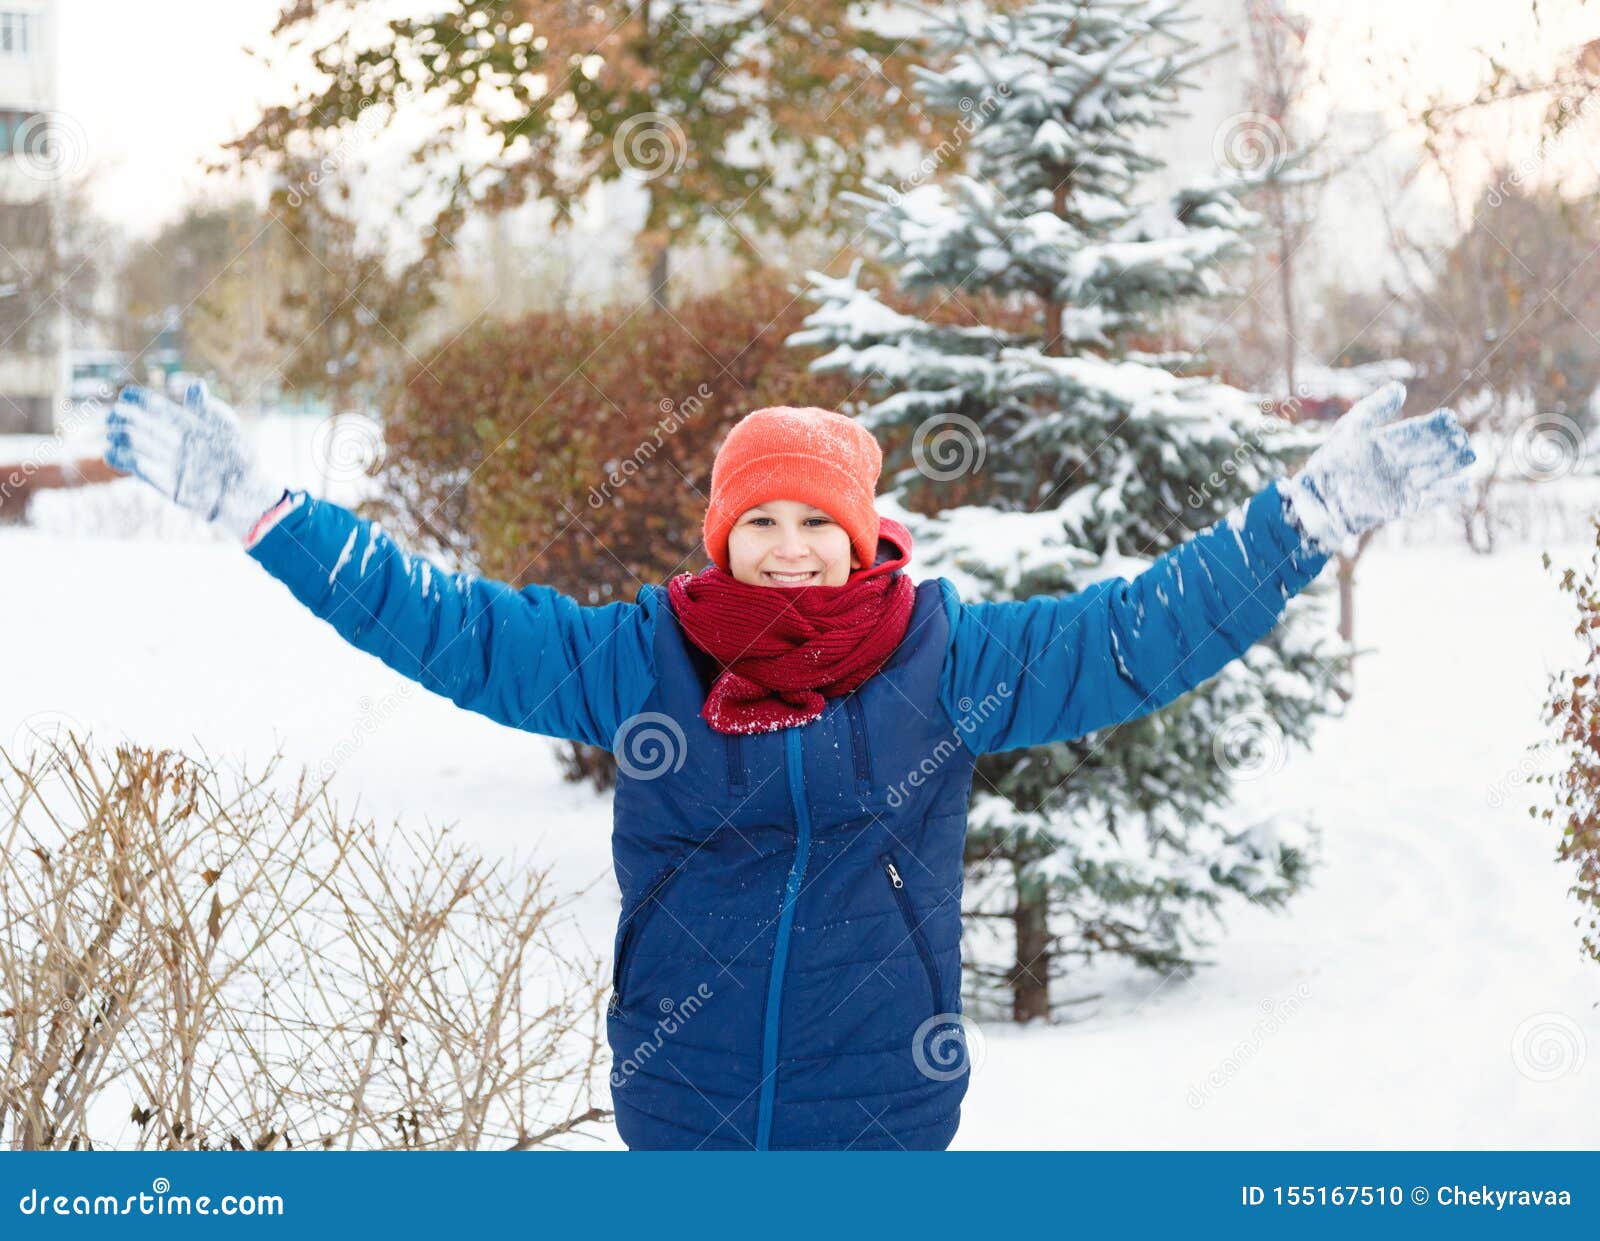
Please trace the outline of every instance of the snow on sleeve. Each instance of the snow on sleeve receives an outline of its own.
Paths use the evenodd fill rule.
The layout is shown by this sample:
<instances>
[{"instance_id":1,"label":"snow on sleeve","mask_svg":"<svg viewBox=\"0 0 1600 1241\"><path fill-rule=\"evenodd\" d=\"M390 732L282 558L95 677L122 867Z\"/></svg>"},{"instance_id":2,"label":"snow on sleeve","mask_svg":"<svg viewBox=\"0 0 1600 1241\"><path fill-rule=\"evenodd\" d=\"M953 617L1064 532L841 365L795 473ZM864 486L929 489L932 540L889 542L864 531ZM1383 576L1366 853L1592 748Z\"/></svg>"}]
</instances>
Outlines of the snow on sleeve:
<instances>
[{"instance_id":1,"label":"snow on sleeve","mask_svg":"<svg viewBox=\"0 0 1600 1241\"><path fill-rule=\"evenodd\" d=\"M377 546L378 541L384 536L384 532L380 524L373 522L368 526L368 542L363 554L359 570L360 575L364 576L367 570L368 564Z\"/></svg>"},{"instance_id":2,"label":"snow on sleeve","mask_svg":"<svg viewBox=\"0 0 1600 1241\"><path fill-rule=\"evenodd\" d=\"M352 528L328 576L329 585L333 584L344 566L350 561L352 553L359 530Z\"/></svg>"}]
</instances>

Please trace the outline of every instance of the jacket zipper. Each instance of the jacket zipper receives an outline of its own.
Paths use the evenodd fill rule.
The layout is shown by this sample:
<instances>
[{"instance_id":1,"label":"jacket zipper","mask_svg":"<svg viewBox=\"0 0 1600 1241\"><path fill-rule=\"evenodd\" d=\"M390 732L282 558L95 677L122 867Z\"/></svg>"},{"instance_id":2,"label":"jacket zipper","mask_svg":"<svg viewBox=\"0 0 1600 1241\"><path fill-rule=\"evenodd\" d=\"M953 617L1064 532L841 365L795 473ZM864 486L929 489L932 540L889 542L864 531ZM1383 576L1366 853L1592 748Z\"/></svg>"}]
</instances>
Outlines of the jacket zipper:
<instances>
[{"instance_id":1,"label":"jacket zipper","mask_svg":"<svg viewBox=\"0 0 1600 1241\"><path fill-rule=\"evenodd\" d=\"M912 939L926 971L935 1013L941 1010L939 982L935 962L918 923L901 875L890 853L880 854L880 859L902 913L908 933Z\"/></svg>"},{"instance_id":2,"label":"jacket zipper","mask_svg":"<svg viewBox=\"0 0 1600 1241\"><path fill-rule=\"evenodd\" d=\"M863 709L858 692L853 692L845 697L848 718L850 723L858 795L865 799L871 796L870 762L867 747L867 731Z\"/></svg>"},{"instance_id":3,"label":"jacket zipper","mask_svg":"<svg viewBox=\"0 0 1600 1241\"><path fill-rule=\"evenodd\" d=\"M726 756L729 773L729 793L738 795L746 792L746 779L742 748L742 735L735 733L726 735Z\"/></svg>"},{"instance_id":4,"label":"jacket zipper","mask_svg":"<svg viewBox=\"0 0 1600 1241\"><path fill-rule=\"evenodd\" d=\"M800 727L791 726L785 730L785 745L790 792L797 823L797 835L795 856L786 880L777 931L767 999L762 1048L762 1073L758 1106L756 1150L769 1150L773 1108L783 980L796 900L808 860L810 837L809 812L804 790Z\"/></svg>"},{"instance_id":5,"label":"jacket zipper","mask_svg":"<svg viewBox=\"0 0 1600 1241\"><path fill-rule=\"evenodd\" d=\"M613 1015L619 1011L621 1003L621 984L624 979L627 962L631 957L633 947L656 906L657 900L681 868L682 860L678 859L657 873L645 890L645 894L633 908L614 962L612 994L608 1008Z\"/></svg>"}]
</instances>

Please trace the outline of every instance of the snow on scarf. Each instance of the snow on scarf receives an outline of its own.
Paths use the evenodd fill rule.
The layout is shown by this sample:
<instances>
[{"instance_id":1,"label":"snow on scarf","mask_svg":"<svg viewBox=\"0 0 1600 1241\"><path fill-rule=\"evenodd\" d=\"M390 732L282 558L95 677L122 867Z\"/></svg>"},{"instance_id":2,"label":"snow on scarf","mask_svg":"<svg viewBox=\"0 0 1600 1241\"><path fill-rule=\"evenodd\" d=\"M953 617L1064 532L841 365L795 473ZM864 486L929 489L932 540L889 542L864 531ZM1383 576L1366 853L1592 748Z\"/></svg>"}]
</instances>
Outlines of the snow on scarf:
<instances>
[{"instance_id":1,"label":"snow on scarf","mask_svg":"<svg viewBox=\"0 0 1600 1241\"><path fill-rule=\"evenodd\" d=\"M876 672L902 640L912 612L916 587L901 570L909 561L913 543L908 529L894 520L880 517L879 536L899 555L881 555L874 565L852 571L846 583L836 586L769 587L742 582L713 564L696 574L683 573L668 581L669 596L676 619L692 642L717 660L720 670L700 712L710 727L722 733L757 733L804 723L821 716L826 699L849 693Z\"/></svg>"}]
</instances>

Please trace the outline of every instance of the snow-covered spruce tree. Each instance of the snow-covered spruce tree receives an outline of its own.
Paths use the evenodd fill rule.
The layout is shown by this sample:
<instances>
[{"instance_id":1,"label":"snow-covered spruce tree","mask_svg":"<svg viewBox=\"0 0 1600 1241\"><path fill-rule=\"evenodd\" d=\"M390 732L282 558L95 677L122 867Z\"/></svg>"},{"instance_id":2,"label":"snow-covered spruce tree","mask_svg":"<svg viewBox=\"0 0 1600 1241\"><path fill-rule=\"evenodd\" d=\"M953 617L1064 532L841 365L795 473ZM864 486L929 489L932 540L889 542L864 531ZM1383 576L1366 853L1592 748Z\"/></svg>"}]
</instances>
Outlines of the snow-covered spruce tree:
<instances>
[{"instance_id":1,"label":"snow-covered spruce tree","mask_svg":"<svg viewBox=\"0 0 1600 1241\"><path fill-rule=\"evenodd\" d=\"M812 369L849 374L867 396L855 411L889 449L889 489L880 504L914 529L919 564L956 582L964 598L1011 599L1081 590L1102 577L1134 575L1165 549L1216 521L1298 461L1310 445L1250 394L1206 377L1198 354L1173 344L1177 313L1225 291L1224 265L1249 250L1245 235L1260 222L1236 197L1249 186L1220 172L1213 183L1148 198L1151 132L1172 117L1200 53L1180 32L1181 4L1055 1L1004 14L928 14L944 69L916 72L924 105L953 119L968 171L904 190L877 182L849 199L904 296L896 306L862 283L860 258L843 279L808 272L814 309L790 344L827 349ZM1334 708L1333 683L1345 667L1303 594L1268 639L1164 711L1066 743L987 755L979 762L967 847L969 998L985 1012L1006 1001L1017 1021L1051 1016L1050 981L1108 952L1160 971L1190 970L1206 927L1232 893L1277 908L1306 876L1315 835L1301 820L1246 810L1240 779L1279 762L1287 745L1306 742L1315 716ZM1000 309L981 320L967 301Z\"/></svg>"}]
</instances>

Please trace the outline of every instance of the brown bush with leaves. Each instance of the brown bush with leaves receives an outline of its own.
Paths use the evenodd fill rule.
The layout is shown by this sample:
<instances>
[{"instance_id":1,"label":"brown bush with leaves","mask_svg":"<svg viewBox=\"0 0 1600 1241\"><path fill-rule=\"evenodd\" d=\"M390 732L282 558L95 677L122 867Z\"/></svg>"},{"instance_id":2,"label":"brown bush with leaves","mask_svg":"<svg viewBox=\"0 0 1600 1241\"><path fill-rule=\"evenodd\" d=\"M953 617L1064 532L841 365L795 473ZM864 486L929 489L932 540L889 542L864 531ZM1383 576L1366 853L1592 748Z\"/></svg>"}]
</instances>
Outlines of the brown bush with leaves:
<instances>
[{"instance_id":1,"label":"brown bush with leaves","mask_svg":"<svg viewBox=\"0 0 1600 1241\"><path fill-rule=\"evenodd\" d=\"M8 1035L0 1083L0 1140L14 1149L528 1148L583 1133L608 1115L591 1098L601 1048L603 974L597 961L578 963L551 942L563 906L540 871L489 864L449 840L449 828L414 836L341 817L322 784L275 782L276 757L258 775L226 778L204 760L124 745L108 756L68 733L19 756L0 751L0 1018Z\"/></svg>"},{"instance_id":2,"label":"brown bush with leaves","mask_svg":"<svg viewBox=\"0 0 1600 1241\"><path fill-rule=\"evenodd\" d=\"M1559 588L1573 595L1579 612L1575 632L1588 651L1580 670L1555 675L1545 707L1545 721L1557 728L1554 743L1567 766L1551 775L1535 774L1530 780L1551 785L1553 805L1529 807L1532 816L1560 826L1562 835L1557 854L1559 861L1576 865L1577 881L1569 890L1587 909L1587 927L1581 930L1583 948L1587 955L1600 964L1600 521L1596 522L1595 556L1583 577L1570 567L1564 571ZM1544 567L1551 567L1550 556L1543 555ZM1575 922L1582 928L1583 914Z\"/></svg>"},{"instance_id":3,"label":"brown bush with leaves","mask_svg":"<svg viewBox=\"0 0 1600 1241\"><path fill-rule=\"evenodd\" d=\"M839 406L851 391L844 379L810 377L800 352L784 345L808 307L776 274L756 272L734 289L688 301L670 313L615 309L584 316L538 312L512 324L488 323L464 335L410 374L386 409L384 493L377 506L404 532L471 559L481 573L516 585L548 584L590 605L634 597L639 586L704 564L699 534L715 448L731 424L756 407L780 404Z\"/></svg>"}]
</instances>

